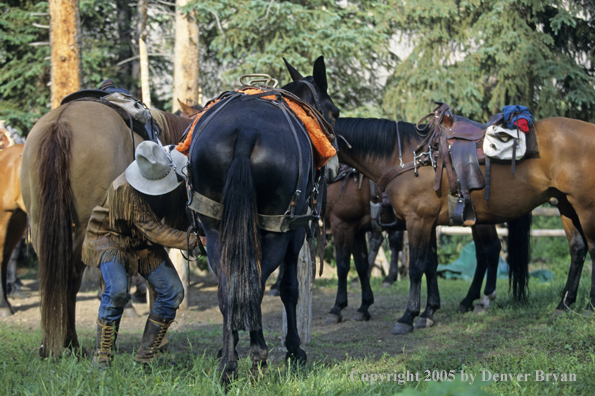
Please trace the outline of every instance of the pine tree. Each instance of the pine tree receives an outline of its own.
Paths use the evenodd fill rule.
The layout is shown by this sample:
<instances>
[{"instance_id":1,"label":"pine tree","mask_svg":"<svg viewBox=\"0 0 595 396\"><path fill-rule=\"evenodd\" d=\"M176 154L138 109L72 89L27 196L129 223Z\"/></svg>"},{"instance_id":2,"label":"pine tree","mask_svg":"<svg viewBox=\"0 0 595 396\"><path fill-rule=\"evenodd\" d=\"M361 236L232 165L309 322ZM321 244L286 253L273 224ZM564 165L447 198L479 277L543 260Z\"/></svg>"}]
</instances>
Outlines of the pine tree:
<instances>
[{"instance_id":1,"label":"pine tree","mask_svg":"<svg viewBox=\"0 0 595 396\"><path fill-rule=\"evenodd\" d=\"M487 2L476 0L424 0L415 2L395 2L392 14L404 40L408 40L412 47L412 53L397 66L388 81L383 106L388 116L413 122L430 110L435 99L449 103L457 113L483 122L507 104L525 104L537 118L564 116L595 121L595 83L593 65L594 56L593 43L595 39L593 18L595 7L588 1L575 1L499 0Z\"/></svg>"}]
</instances>

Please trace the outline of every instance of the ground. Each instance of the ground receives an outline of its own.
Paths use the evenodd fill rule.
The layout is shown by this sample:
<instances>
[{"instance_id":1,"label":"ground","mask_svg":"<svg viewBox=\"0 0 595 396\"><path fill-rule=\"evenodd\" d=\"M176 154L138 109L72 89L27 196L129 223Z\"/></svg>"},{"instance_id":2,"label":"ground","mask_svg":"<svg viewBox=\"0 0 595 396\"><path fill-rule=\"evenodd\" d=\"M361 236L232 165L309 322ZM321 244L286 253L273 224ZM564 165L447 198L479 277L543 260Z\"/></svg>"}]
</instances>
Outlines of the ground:
<instances>
[{"instance_id":1,"label":"ground","mask_svg":"<svg viewBox=\"0 0 595 396\"><path fill-rule=\"evenodd\" d=\"M409 290L409 280L397 282L389 288L381 288L381 278L372 279L375 302L370 308L372 319L367 322L345 321L338 324L324 325L324 320L334 303L337 284L334 267L326 266L322 278L317 278L313 290L312 323L312 343L303 347L309 356L306 372L288 377L284 362L286 350L281 344L282 322L282 304L279 297L265 296L262 307L265 338L270 349L267 381L256 384L249 380L249 340L246 332L241 332L238 346L240 380L236 384L238 394L358 394L395 394L410 386L437 395L436 385L450 391L460 386L465 392L448 394L479 394L476 385L492 394L545 394L560 395L595 394L595 381L592 377L595 367L595 318L581 315L589 295L590 273L583 273L575 312L551 318L560 298L565 276L550 283L531 283L528 303L522 305L515 303L508 293L508 281L498 281L498 296L488 314L459 314L455 311L469 286L469 281L439 280L442 305L435 317L436 325L430 329L418 330L404 336L393 336L390 331L403 313ZM178 369L159 368L153 375L144 373L132 365L132 357L139 343L148 313L148 304L134 304L139 317L123 318L118 339L119 350L115 357L114 369L103 374L94 373L90 362L65 359L54 362L36 359L36 350L41 339L39 328L39 295L34 273L24 274L27 298L11 300L16 310L16 315L0 319L0 363L4 362L4 372L0 364L0 389L7 389L8 394L36 394L50 387L74 394L100 394L129 389L130 394L180 394L179 389L189 387L199 394L222 394L217 381L218 365L217 352L221 347L222 320L216 297L217 282L212 275L195 273L191 277L188 310L180 310L169 334L172 354L166 355L178 362ZM77 329L82 345L92 351L95 341L95 322L99 305L96 287L87 287L79 293L77 307ZM414 381L370 383L368 375L378 373L403 374L408 372L419 374ZM485 371L509 375L528 374L529 382L477 380ZM351 318L360 304L360 287L349 286L349 306L342 311L345 318ZM570 382L534 379L539 372L560 376L573 374L577 380ZM452 373L458 381L466 372L476 376L475 382L445 382L447 373ZM76 379L76 384L64 382L64 378ZM422 305L426 291L422 289Z\"/></svg>"},{"instance_id":2,"label":"ground","mask_svg":"<svg viewBox=\"0 0 595 396\"><path fill-rule=\"evenodd\" d=\"M336 286L335 269L326 264L322 278L316 280L316 286L313 290L312 323L312 331L319 345L329 344L330 348L322 348L319 353L310 346L304 347L311 359L344 359L346 352L353 357L363 357L357 352L368 353L377 349L383 353L402 353L407 347L407 343L394 342L396 338L389 333L400 313L390 307L403 307L407 301L404 296L395 296L393 301L385 297L372 306L373 321L367 323L351 321L361 300L360 289L355 281L350 288L349 295L350 305L343 310L344 321L340 324L324 325L323 323L335 300ZM179 310L175 322L171 327L171 334L180 334L193 330L211 330L216 333L221 334L222 319L217 300L217 281L213 274L197 271L190 276L189 310ZM26 299L9 299L16 314L6 318L0 318L0 323L17 326L32 331L39 329L40 319L38 281L34 279L24 279ZM273 361L284 359L285 349L281 347L282 315L283 306L280 297L272 297L266 292L262 306L265 336L271 350L270 357ZM77 330L83 342L88 347L88 336L92 335L96 328L96 321L99 304L96 285L90 284L82 287L77 297ZM148 303L133 303L138 316L134 318L123 317L121 324L119 342L124 351L138 345L149 311ZM374 339L372 345L349 351L334 347L339 340L343 344L350 344L359 342L362 327L366 329L366 333ZM209 340L203 343L199 340L192 349L204 349L206 354L216 353L220 345ZM248 355L248 338L245 334L241 339L238 351L241 355ZM173 350L185 349L187 345L176 345L172 343ZM267 285L267 291L277 275L273 274ZM390 350L384 348L390 343Z\"/></svg>"}]
</instances>

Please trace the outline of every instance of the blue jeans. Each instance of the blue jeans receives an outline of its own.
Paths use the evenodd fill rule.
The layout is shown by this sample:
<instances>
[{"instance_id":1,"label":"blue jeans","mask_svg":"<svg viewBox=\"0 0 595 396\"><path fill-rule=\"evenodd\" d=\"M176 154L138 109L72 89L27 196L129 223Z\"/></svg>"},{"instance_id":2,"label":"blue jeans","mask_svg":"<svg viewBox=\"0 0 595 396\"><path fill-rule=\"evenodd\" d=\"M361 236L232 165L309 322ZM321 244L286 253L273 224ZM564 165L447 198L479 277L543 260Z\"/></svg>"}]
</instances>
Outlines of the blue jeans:
<instances>
[{"instance_id":1,"label":"blue jeans","mask_svg":"<svg viewBox=\"0 0 595 396\"><path fill-rule=\"evenodd\" d=\"M166 320L174 320L177 310L184 297L184 291L183 286L175 269L170 261L167 260L160 263L158 267L146 274L140 273L144 278L154 286L157 296L152 309L152 313ZM100 266L105 284L105 290L102 296L99 311L99 316L102 320L109 321L114 321L121 318L124 308L130 299L126 269L122 262L114 261L101 262Z\"/></svg>"}]
</instances>

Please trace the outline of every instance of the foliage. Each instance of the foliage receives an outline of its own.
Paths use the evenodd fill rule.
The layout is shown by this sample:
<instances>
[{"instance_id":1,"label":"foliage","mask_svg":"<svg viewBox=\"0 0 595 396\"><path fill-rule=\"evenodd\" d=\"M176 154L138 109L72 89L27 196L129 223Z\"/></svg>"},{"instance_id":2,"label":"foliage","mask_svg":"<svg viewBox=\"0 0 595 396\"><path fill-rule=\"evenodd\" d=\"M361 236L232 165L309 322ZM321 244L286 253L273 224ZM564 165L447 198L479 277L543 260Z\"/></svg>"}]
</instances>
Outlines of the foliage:
<instances>
[{"instance_id":1,"label":"foliage","mask_svg":"<svg viewBox=\"0 0 595 396\"><path fill-rule=\"evenodd\" d=\"M7 119L7 124L16 128L25 135L43 114L49 112L50 92L50 45L31 45L31 43L49 43L49 29L40 26L49 26L48 2L34 0L18 1L0 1L0 119ZM79 7L81 23L80 40L83 76L81 88L96 88L105 78L111 78L119 85L131 91L134 95L139 96L138 67L133 68L131 63L117 64L133 56L134 52L138 53L136 35L136 9L131 9L127 2L115 2L108 0L82 0ZM170 106L171 94L167 88L171 81L173 42L173 22L171 7L152 2L148 20L149 37L148 41L149 51L163 56L150 57L150 71L153 76L152 102L154 107L166 109Z\"/></svg>"},{"instance_id":2,"label":"foliage","mask_svg":"<svg viewBox=\"0 0 595 396\"><path fill-rule=\"evenodd\" d=\"M527 105L537 118L564 116L595 122L595 86L594 49L595 5L591 2L578 0L572 1L555 0L548 2L529 0L500 0L487 2L476 0L423 0L414 2L394 2L392 9L401 39L411 45L411 55L396 66L387 83L384 99L383 108L391 117L415 121L432 108L432 101L439 100L449 103L457 113L472 119L485 121L507 104Z\"/></svg>"},{"instance_id":3,"label":"foliage","mask_svg":"<svg viewBox=\"0 0 595 396\"><path fill-rule=\"evenodd\" d=\"M44 13L48 11L47 3L29 0L23 1L6 1L0 2L0 119L6 119L8 125L15 127L23 133L29 130L39 117L47 112L50 95L48 84L50 80L49 70L50 64L49 58L50 50L48 45L30 46L31 43L49 42L49 30L33 26L33 22L47 26L49 17L35 16L34 13Z\"/></svg>"},{"instance_id":4,"label":"foliage","mask_svg":"<svg viewBox=\"0 0 595 396\"><path fill-rule=\"evenodd\" d=\"M326 0L280 2L264 0L208 0L204 1L193 1L185 10L189 12L194 11L201 28L201 45L204 49L201 83L206 94L213 95L238 85L238 78L245 73L267 73L280 80L281 84L289 82L287 73L281 58L284 57L305 76L311 74L313 61L320 55L325 56L331 93L339 107L353 109L361 107L380 98L382 86L378 71L392 68L396 59L389 49L393 23L387 18L389 5L385 2L369 1L341 2Z\"/></svg>"}]
</instances>

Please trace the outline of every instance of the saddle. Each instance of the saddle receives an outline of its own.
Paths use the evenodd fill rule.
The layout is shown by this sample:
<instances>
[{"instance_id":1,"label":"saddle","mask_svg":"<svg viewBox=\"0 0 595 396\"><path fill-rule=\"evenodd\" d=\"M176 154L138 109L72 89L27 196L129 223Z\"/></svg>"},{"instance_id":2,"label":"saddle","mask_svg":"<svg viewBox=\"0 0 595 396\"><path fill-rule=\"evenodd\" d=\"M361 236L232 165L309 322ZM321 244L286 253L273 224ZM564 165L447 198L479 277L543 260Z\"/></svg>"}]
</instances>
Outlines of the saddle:
<instances>
[{"instance_id":1,"label":"saddle","mask_svg":"<svg viewBox=\"0 0 595 396\"><path fill-rule=\"evenodd\" d=\"M434 165L436 172L433 186L436 191L441 188L443 169L445 169L449 184L450 193L448 197L449 207L449 225L460 225L471 226L475 224L476 218L475 212L470 195L471 190L485 188L485 179L480 167L480 162L485 159L482 148L485 129L470 122L455 119L447 103L435 102L438 106L434 111L421 119L416 127L427 121L426 127L431 131L427 142L430 161ZM486 127L500 121L502 117L497 115L490 120Z\"/></svg>"},{"instance_id":2,"label":"saddle","mask_svg":"<svg viewBox=\"0 0 595 396\"><path fill-rule=\"evenodd\" d=\"M158 127L154 122L147 107L139 100L132 96L124 88L116 88L114 84L111 80L107 80L102 83L99 89L85 89L74 92L68 95L62 99L61 105L76 101L90 101L103 104L115 110L128 125L131 130L139 135L145 140L157 141L159 134Z\"/></svg>"}]
</instances>

